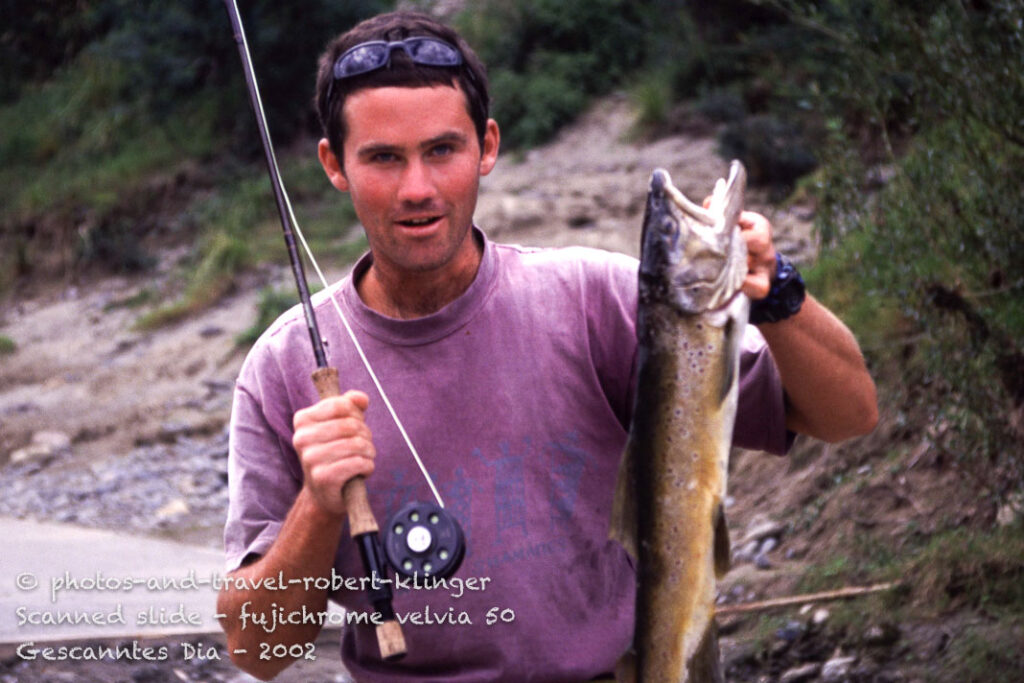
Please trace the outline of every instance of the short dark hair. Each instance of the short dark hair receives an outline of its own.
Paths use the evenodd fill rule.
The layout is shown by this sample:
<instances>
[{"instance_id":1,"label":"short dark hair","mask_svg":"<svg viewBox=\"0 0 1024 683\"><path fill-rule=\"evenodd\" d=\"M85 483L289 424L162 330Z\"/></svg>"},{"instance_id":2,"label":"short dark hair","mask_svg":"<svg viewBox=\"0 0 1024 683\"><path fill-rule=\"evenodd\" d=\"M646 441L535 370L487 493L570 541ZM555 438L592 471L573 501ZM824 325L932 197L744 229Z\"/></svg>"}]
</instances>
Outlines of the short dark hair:
<instances>
[{"instance_id":1,"label":"short dark hair","mask_svg":"<svg viewBox=\"0 0 1024 683\"><path fill-rule=\"evenodd\" d=\"M406 11L399 11L379 15L363 21L331 42L320 57L316 87L315 104L322 130L339 162L343 164L343 148L346 132L342 111L346 96L362 89L387 86L416 87L439 85L458 85L466 97L467 109L475 127L482 150L489 112L488 86L485 67L464 39L453 29L422 13ZM431 36L452 44L462 53L463 63L456 68L415 64L401 49L392 51L390 66L333 82L333 65L340 55L359 44L373 40L398 41L415 36Z\"/></svg>"}]
</instances>

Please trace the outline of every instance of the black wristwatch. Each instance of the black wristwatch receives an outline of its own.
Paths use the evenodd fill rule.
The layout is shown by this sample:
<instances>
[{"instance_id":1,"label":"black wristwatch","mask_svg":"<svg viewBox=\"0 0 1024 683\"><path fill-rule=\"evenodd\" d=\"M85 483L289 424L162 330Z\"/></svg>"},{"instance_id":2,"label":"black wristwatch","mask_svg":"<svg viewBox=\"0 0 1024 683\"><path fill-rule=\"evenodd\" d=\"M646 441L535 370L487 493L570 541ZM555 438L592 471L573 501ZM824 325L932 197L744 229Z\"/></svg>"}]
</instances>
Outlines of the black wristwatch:
<instances>
[{"instance_id":1,"label":"black wristwatch","mask_svg":"<svg viewBox=\"0 0 1024 683\"><path fill-rule=\"evenodd\" d=\"M781 321L799 312L806 295L804 282L798 271L788 259L780 253L776 251L776 274L772 281L771 289L766 297L752 302L749 315L749 322L755 324Z\"/></svg>"}]
</instances>

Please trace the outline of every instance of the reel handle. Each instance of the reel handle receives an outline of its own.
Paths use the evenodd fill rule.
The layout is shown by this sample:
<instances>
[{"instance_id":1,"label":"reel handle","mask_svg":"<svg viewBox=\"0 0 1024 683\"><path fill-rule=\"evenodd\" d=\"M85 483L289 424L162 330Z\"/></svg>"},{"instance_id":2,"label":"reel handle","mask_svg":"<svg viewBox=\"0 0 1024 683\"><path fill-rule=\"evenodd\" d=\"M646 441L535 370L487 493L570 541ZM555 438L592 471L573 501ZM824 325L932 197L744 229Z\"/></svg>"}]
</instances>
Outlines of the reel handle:
<instances>
[{"instance_id":1,"label":"reel handle","mask_svg":"<svg viewBox=\"0 0 1024 683\"><path fill-rule=\"evenodd\" d=\"M364 476L355 476L343 485L342 492L346 506L351 537L362 550L367 541L373 545L380 545L377 536L379 528L370 506ZM391 599L390 589L383 583L384 590L371 597L384 618L384 622L376 627L376 633L381 656L384 660L396 660L405 655L407 651L401 627L395 616L390 603ZM321 399L341 395L337 369L332 367L320 367L312 375L313 382ZM362 552L365 573L372 579L374 575L385 571L378 562L369 560L366 552ZM382 580L387 576L378 576ZM377 584L380 580L371 582Z\"/></svg>"}]
</instances>

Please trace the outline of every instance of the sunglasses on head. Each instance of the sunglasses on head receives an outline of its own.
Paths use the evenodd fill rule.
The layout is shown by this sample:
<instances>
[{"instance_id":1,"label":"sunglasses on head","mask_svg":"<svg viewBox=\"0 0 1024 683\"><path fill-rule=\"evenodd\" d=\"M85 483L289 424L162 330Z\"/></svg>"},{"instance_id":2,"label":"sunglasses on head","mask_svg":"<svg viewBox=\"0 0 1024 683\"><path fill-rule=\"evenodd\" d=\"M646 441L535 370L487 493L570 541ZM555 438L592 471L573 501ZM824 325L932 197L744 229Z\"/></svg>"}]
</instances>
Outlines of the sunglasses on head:
<instances>
[{"instance_id":1,"label":"sunglasses on head","mask_svg":"<svg viewBox=\"0 0 1024 683\"><path fill-rule=\"evenodd\" d=\"M333 78L328 88L327 98L331 100L334 81L356 76L376 70L390 64L392 51L397 48L403 50L413 63L430 66L454 67L463 64L463 57L457 48L435 37L412 37L398 41L371 41L359 44L346 51L333 63Z\"/></svg>"},{"instance_id":2,"label":"sunglasses on head","mask_svg":"<svg viewBox=\"0 0 1024 683\"><path fill-rule=\"evenodd\" d=\"M344 53L334 62L333 73L334 79L342 79L369 72L389 65L392 51L399 48L403 50L414 63L429 66L443 66L450 67L460 65L463 61L461 53L453 46L436 38L426 37L413 37L398 41L371 41L357 45Z\"/></svg>"}]
</instances>

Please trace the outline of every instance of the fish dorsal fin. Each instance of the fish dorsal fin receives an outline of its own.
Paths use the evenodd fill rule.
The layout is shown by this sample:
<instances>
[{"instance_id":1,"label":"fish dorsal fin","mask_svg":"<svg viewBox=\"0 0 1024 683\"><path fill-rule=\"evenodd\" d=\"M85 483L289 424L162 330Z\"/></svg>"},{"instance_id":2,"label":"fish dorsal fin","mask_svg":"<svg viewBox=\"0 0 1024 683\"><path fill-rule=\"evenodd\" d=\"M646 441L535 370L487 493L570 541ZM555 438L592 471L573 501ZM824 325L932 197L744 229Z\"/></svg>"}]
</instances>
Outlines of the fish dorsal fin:
<instances>
[{"instance_id":1,"label":"fish dorsal fin","mask_svg":"<svg viewBox=\"0 0 1024 683\"><path fill-rule=\"evenodd\" d=\"M633 440L630 436L620 462L612 508L609 536L612 540L619 542L635 561L638 556L637 528L638 524L636 495L634 495L635 487L635 470Z\"/></svg>"},{"instance_id":2,"label":"fish dorsal fin","mask_svg":"<svg viewBox=\"0 0 1024 683\"><path fill-rule=\"evenodd\" d=\"M731 545L723 506L720 501L714 508L713 528L714 532L714 562L716 577L720 579L727 573L731 566Z\"/></svg>"}]
</instances>

